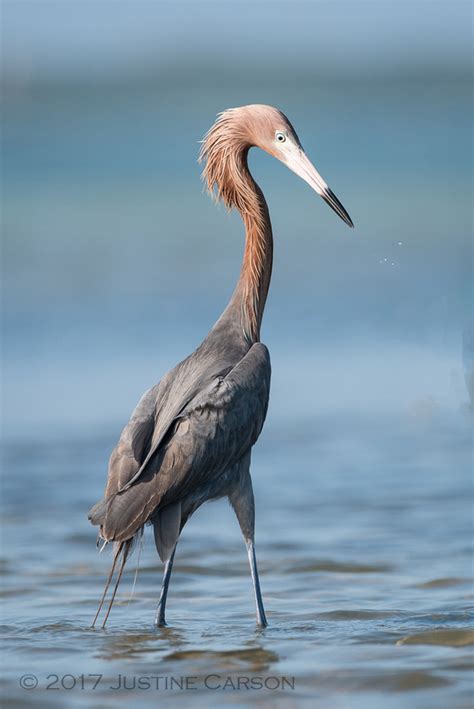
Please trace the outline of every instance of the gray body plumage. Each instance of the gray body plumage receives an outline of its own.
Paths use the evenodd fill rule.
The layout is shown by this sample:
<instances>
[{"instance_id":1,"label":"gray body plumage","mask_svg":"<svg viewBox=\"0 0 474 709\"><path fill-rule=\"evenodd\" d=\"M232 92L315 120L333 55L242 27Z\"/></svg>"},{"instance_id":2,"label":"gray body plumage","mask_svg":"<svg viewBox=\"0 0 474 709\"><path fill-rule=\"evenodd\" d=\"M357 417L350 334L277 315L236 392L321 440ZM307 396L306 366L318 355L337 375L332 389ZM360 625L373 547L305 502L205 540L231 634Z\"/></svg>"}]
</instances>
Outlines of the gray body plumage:
<instances>
[{"instance_id":1,"label":"gray body plumage","mask_svg":"<svg viewBox=\"0 0 474 709\"><path fill-rule=\"evenodd\" d=\"M144 394L123 431L111 456L105 497L89 512L90 522L100 526L100 535L104 540L121 542L130 539L150 520L154 525L157 548L162 561L168 561L180 531L191 514L206 500L227 496L237 505L236 496L242 487L242 476L248 475L251 448L259 436L267 412L270 383L270 362L268 350L262 343L248 343L241 329L235 327L229 308L199 347L188 357L167 373L159 383Z\"/></svg>"}]
</instances>

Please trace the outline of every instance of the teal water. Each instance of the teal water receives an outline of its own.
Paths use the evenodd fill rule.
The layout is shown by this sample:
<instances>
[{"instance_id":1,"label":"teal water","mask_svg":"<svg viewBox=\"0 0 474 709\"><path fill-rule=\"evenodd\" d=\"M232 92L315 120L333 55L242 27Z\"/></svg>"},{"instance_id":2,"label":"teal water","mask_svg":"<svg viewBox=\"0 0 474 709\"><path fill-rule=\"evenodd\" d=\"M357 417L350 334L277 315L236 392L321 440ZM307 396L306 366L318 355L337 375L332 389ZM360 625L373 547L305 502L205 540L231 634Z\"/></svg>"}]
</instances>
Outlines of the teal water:
<instances>
[{"instance_id":1,"label":"teal water","mask_svg":"<svg viewBox=\"0 0 474 709\"><path fill-rule=\"evenodd\" d=\"M468 87L461 81L325 83L312 74L280 85L264 80L230 87L217 75L215 87L178 76L112 86L33 86L6 93L4 143L4 383L3 696L10 706L94 706L194 702L200 705L363 707L468 707L472 699L472 420L465 376L471 365L462 355L462 332L468 332L471 288L469 183L470 179ZM272 354L273 378L269 418L252 460L257 509L257 551L270 627L257 631L245 552L235 520L225 501L203 507L186 527L180 543L170 590L167 630L152 629L162 572L147 529L141 554L132 557L106 631L89 629L111 557L95 550L95 532L85 516L104 486L108 456L139 395L198 344L225 304L237 276L242 246L241 224L200 192L197 143L218 109L251 101L275 103L288 113L309 155L354 219L357 229L352 233L297 179L265 155L251 155L251 166L268 199L275 233L275 266L262 337ZM268 679L271 688L234 688L238 677ZM23 675L35 675L39 686L24 690L19 683ZM157 690L153 676L169 678Z\"/></svg>"}]
</instances>

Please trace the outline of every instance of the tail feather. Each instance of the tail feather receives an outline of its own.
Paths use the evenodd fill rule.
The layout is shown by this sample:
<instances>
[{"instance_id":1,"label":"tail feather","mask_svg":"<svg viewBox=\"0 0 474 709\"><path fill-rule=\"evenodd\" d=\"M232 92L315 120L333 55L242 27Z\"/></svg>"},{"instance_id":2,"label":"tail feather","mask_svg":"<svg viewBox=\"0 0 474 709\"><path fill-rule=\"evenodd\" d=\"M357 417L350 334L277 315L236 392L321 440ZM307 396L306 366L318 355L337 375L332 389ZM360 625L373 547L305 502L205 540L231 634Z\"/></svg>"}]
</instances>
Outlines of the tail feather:
<instances>
[{"instance_id":1,"label":"tail feather","mask_svg":"<svg viewBox=\"0 0 474 709\"><path fill-rule=\"evenodd\" d=\"M132 540L130 540L121 543L119 549L122 550L122 559L117 578L115 585L104 620L102 624L102 628L105 628L107 621L113 605L123 572L130 549L132 544Z\"/></svg>"},{"instance_id":2,"label":"tail feather","mask_svg":"<svg viewBox=\"0 0 474 709\"><path fill-rule=\"evenodd\" d=\"M102 626L104 629L113 605L120 582L126 562L133 543L133 538L127 541L118 543L115 550L112 566L108 577L105 586L98 608L91 627L94 628L99 616L112 580L118 559L122 554L122 558L118 574L114 588Z\"/></svg>"},{"instance_id":3,"label":"tail feather","mask_svg":"<svg viewBox=\"0 0 474 709\"><path fill-rule=\"evenodd\" d=\"M144 482L114 494L101 500L90 509L88 516L92 524L100 527L100 535L104 540L120 542L127 541L133 537L136 533L150 518L160 501L160 493L153 489L150 480Z\"/></svg>"},{"instance_id":4,"label":"tail feather","mask_svg":"<svg viewBox=\"0 0 474 709\"><path fill-rule=\"evenodd\" d=\"M102 526L106 516L107 508L108 498L104 498L95 504L90 510L88 514L88 518L94 526Z\"/></svg>"},{"instance_id":5,"label":"tail feather","mask_svg":"<svg viewBox=\"0 0 474 709\"><path fill-rule=\"evenodd\" d=\"M118 558L123 546L123 543L117 546L115 553L112 566L108 576L102 596L95 616L93 621L91 627L94 628L102 607L108 590L114 573L115 568Z\"/></svg>"}]
</instances>

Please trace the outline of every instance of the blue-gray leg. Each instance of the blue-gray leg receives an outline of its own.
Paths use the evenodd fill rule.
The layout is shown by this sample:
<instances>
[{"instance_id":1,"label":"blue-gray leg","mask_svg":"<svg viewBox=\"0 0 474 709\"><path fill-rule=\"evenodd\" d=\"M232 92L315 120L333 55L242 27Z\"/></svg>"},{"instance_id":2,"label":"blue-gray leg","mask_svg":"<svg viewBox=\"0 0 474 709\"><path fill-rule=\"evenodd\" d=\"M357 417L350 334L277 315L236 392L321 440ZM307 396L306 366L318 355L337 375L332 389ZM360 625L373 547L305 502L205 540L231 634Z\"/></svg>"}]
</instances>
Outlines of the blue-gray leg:
<instances>
[{"instance_id":1,"label":"blue-gray leg","mask_svg":"<svg viewBox=\"0 0 474 709\"><path fill-rule=\"evenodd\" d=\"M229 499L237 517L246 543L252 579L255 597L256 605L257 624L263 627L267 626L267 622L264 609L257 567L254 542L255 511L253 490L249 471L250 455L242 461L241 469L241 473L233 491L229 495Z\"/></svg>"},{"instance_id":2,"label":"blue-gray leg","mask_svg":"<svg viewBox=\"0 0 474 709\"><path fill-rule=\"evenodd\" d=\"M166 627L165 614L165 609L168 590L172 569L176 548L175 547L170 557L165 563L163 579L161 591L156 615L155 620L155 625L159 627Z\"/></svg>"},{"instance_id":3,"label":"blue-gray leg","mask_svg":"<svg viewBox=\"0 0 474 709\"><path fill-rule=\"evenodd\" d=\"M254 590L256 604L257 624L263 627L267 627L267 622L264 609L256 561L254 541L253 539L250 540L246 541L247 549L251 572Z\"/></svg>"}]
</instances>

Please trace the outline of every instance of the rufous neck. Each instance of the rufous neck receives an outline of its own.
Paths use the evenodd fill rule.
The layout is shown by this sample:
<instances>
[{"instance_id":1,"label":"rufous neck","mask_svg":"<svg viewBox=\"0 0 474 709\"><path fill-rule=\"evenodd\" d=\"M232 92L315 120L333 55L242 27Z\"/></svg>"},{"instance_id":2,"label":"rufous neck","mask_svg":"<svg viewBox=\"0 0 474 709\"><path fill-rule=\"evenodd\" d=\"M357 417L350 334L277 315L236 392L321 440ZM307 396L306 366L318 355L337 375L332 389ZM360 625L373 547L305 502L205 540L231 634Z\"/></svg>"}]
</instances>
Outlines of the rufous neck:
<instances>
[{"instance_id":1,"label":"rufous neck","mask_svg":"<svg viewBox=\"0 0 474 709\"><path fill-rule=\"evenodd\" d=\"M245 187L237 203L237 207L243 219L246 235L244 254L239 278L230 303L234 314L238 313L245 338L252 343L259 341L261 324L271 278L273 255L273 241L271 224L267 205L263 193L250 174L245 159L242 172L240 176L245 183Z\"/></svg>"}]
</instances>

